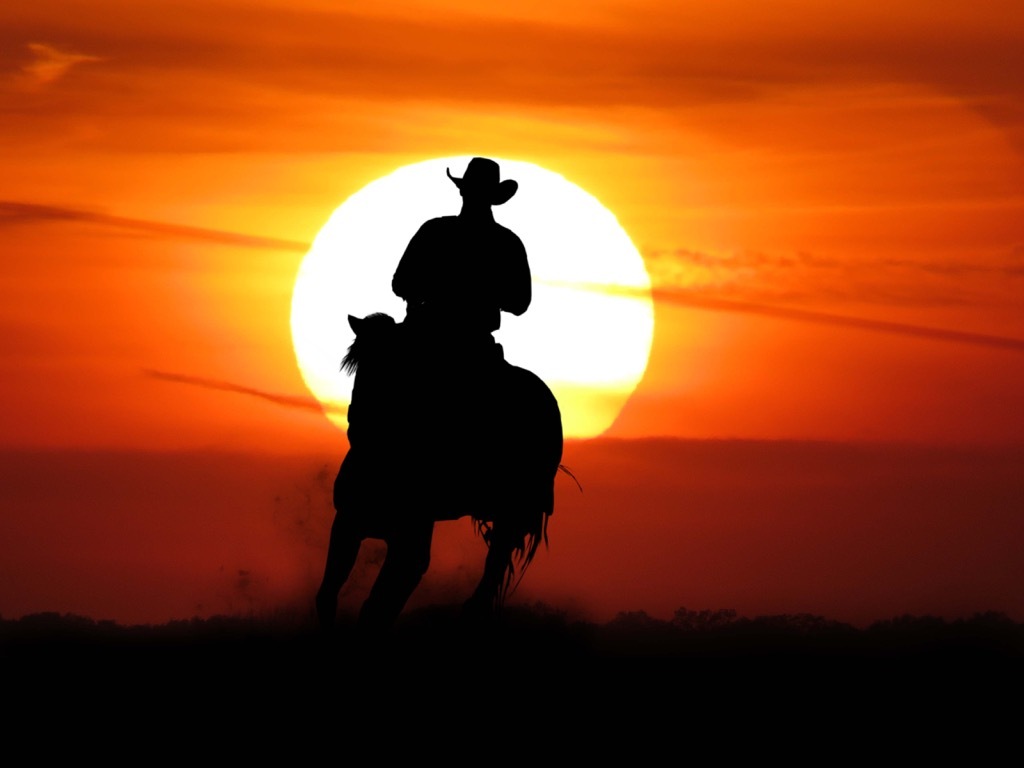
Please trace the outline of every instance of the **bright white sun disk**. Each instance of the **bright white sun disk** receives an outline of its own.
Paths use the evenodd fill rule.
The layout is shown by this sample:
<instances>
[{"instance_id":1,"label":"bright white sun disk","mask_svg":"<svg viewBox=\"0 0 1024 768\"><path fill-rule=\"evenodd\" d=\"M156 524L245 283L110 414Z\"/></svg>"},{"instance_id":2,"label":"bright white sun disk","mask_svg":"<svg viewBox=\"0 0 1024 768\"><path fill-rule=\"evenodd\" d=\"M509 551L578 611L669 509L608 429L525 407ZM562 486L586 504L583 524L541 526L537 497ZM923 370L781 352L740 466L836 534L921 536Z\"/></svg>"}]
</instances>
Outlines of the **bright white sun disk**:
<instances>
[{"instance_id":1,"label":"bright white sun disk","mask_svg":"<svg viewBox=\"0 0 1024 768\"><path fill-rule=\"evenodd\" d=\"M517 179L520 189L510 201L493 209L497 221L517 233L524 242L533 275L533 302L520 318L503 313L501 327L495 334L509 362L532 370L549 384L559 401L566 437L591 437L608 429L646 370L653 334L653 305L644 261L616 219L596 198L559 175L533 164L497 158L503 178ZM390 292L391 278L409 240L424 221L438 216L458 214L462 200L444 170L461 177L470 157L451 157L409 165L364 187L341 205L320 232L299 268L293 294L291 324L299 370L312 393L333 412L328 415L342 428L351 392L352 379L340 371L340 362L353 338L346 317L386 311L400 321L405 315L405 303Z\"/></svg>"}]
</instances>

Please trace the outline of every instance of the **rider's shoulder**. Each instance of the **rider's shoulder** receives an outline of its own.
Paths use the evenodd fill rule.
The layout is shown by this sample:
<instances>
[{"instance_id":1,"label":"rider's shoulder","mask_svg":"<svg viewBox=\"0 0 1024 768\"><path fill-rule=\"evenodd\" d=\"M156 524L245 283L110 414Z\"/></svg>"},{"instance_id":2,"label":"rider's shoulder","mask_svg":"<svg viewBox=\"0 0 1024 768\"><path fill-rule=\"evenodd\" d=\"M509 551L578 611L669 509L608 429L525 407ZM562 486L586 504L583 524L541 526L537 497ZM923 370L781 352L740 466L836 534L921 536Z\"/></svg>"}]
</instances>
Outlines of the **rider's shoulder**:
<instances>
[{"instance_id":1,"label":"rider's shoulder","mask_svg":"<svg viewBox=\"0 0 1024 768\"><path fill-rule=\"evenodd\" d=\"M495 225L502 237L508 245L518 248L524 248L523 243L520 237L512 230L496 222Z\"/></svg>"},{"instance_id":2,"label":"rider's shoulder","mask_svg":"<svg viewBox=\"0 0 1024 768\"><path fill-rule=\"evenodd\" d=\"M421 226L424 228L444 228L458 226L461 221L460 217L455 215L446 215L429 219Z\"/></svg>"},{"instance_id":3,"label":"rider's shoulder","mask_svg":"<svg viewBox=\"0 0 1024 768\"><path fill-rule=\"evenodd\" d=\"M458 225L458 216L442 216L440 217L432 218L425 221L418 229L417 234L421 236L427 234L449 231Z\"/></svg>"}]
</instances>

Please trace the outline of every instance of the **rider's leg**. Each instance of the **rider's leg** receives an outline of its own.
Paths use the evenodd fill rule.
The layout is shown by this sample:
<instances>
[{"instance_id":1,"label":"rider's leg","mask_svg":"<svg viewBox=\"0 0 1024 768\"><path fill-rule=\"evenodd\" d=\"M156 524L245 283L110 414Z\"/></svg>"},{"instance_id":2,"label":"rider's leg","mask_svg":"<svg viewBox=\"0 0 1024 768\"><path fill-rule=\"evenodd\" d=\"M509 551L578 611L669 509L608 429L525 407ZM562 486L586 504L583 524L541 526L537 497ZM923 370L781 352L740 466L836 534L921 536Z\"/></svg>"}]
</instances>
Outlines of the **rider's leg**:
<instances>
[{"instance_id":1,"label":"rider's leg","mask_svg":"<svg viewBox=\"0 0 1024 768\"><path fill-rule=\"evenodd\" d=\"M384 561L369 594L360 611L359 623L362 628L377 631L386 630L392 626L428 569L434 522L428 519L410 523L407 531L389 537Z\"/></svg>"},{"instance_id":2,"label":"rider's leg","mask_svg":"<svg viewBox=\"0 0 1024 768\"><path fill-rule=\"evenodd\" d=\"M333 628L337 610L338 594L354 567L363 539L351 517L339 511L332 525L328 551L322 582L316 596L316 607L318 620L321 628L327 630Z\"/></svg>"}]
</instances>

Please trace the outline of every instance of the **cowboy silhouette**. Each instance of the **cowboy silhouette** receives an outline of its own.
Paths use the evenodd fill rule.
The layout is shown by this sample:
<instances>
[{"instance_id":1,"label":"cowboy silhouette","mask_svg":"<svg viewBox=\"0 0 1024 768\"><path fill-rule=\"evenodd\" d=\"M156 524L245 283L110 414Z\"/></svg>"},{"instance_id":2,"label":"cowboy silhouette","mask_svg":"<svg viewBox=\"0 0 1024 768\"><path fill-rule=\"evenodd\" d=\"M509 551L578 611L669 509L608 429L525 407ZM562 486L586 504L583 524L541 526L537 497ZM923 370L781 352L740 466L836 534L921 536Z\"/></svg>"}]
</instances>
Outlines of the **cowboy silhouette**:
<instances>
[{"instance_id":1,"label":"cowboy silhouette","mask_svg":"<svg viewBox=\"0 0 1024 768\"><path fill-rule=\"evenodd\" d=\"M508 363L492 334L501 325L501 312L523 315L532 301L530 268L521 238L493 220L492 206L504 204L518 191L517 181L500 179L499 165L491 159L474 157L460 179L447 172L464 199L460 214L427 220L411 239L393 275L392 290L407 303L406 317L401 323L382 313L348 320L357 336L343 362L343 370L356 374L348 414L349 447L334 484L335 517L316 608L321 627L328 631L334 624L339 593L351 573L362 542L368 538L384 539L388 549L376 580L359 613L358 626L373 636L391 626L428 569L434 522L472 516L489 547L481 580L464 606L464 616L485 619L499 606L546 537L546 523L554 508L554 478L560 467L563 436L558 402L545 383L532 372Z\"/></svg>"},{"instance_id":2,"label":"cowboy silhouette","mask_svg":"<svg viewBox=\"0 0 1024 768\"><path fill-rule=\"evenodd\" d=\"M499 164L490 158L473 157L461 178L453 177L449 168L447 175L457 186L463 199L461 211L457 216L444 216L426 221L410 241L393 276L392 291L407 302L405 325L437 340L445 338L460 357L473 358L479 353L493 352L497 346L490 334L500 327L502 310L517 316L527 311L532 299L531 273L524 244L515 233L495 221L491 207L507 202L517 191L518 183L512 179L500 180Z\"/></svg>"}]
</instances>

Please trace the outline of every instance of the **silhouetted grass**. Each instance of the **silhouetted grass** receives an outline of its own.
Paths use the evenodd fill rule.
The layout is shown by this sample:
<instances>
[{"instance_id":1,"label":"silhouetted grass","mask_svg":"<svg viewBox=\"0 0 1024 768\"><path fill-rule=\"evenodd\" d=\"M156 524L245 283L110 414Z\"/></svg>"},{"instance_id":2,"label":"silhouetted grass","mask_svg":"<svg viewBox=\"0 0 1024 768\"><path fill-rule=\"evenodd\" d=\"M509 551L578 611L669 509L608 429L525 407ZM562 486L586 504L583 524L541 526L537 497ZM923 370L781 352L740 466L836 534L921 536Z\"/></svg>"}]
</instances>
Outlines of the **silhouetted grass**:
<instances>
[{"instance_id":1,"label":"silhouetted grass","mask_svg":"<svg viewBox=\"0 0 1024 768\"><path fill-rule=\"evenodd\" d=\"M439 655L457 658L465 654L498 653L509 659L716 658L816 657L821 658L1024 658L1024 626L997 612L978 613L969 618L950 620L929 616L901 616L879 621L864 629L810 614L742 617L731 611L679 611L668 621L641 612L622 612L606 624L583 620L539 603L533 606L508 608L488 625L463 621L456 606L434 606L407 612L388 635L374 638L360 637L352 616L342 614L331 637L320 633L311 616L221 616L174 621L158 625L125 625L68 614L42 613L0 621L0 645L7 660L62 653L123 654L174 651L184 654L264 655L311 650L327 653L358 649L361 654L410 656Z\"/></svg>"}]
</instances>

